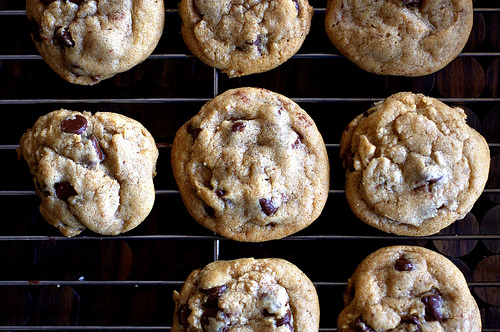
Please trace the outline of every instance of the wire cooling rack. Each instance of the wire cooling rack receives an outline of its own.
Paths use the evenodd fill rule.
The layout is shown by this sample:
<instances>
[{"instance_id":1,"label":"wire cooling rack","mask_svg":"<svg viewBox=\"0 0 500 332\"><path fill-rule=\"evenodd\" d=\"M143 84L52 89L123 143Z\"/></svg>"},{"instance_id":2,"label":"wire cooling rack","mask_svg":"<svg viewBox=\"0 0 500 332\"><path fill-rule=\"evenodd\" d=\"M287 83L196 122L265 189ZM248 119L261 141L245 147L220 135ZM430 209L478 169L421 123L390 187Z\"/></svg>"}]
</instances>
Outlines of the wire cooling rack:
<instances>
[{"instance_id":1,"label":"wire cooling rack","mask_svg":"<svg viewBox=\"0 0 500 332\"><path fill-rule=\"evenodd\" d=\"M311 31L298 54L281 66L266 73L231 79L200 62L189 53L180 36L180 22L176 1L165 0L167 17L163 36L156 50L144 63L129 71L91 87L74 86L61 80L44 63L30 39L22 1L0 0L0 104L2 129L0 133L0 158L4 175L0 185L0 330L70 331L87 330L118 331L169 331L172 323L173 307L172 292L179 289L189 273L215 260L248 257L281 257L297 265L315 283L321 306L321 331L336 331L336 318L343 307L342 296L347 280L364 257L377 249L388 245L405 244L424 246L447 256L462 270L481 309L484 331L500 331L500 94L500 9L498 1L475 1L475 17L473 33L463 53L448 66L435 74L419 78L398 78L368 74L348 62L330 43L324 31L325 1L309 1L315 8ZM170 148L177 129L197 112L204 103L225 90L242 86L263 87L291 98L307 111L315 121L326 143L331 167L331 188L327 204L321 216L308 228L285 239L261 243L238 243L215 235L194 222L183 206L170 166ZM485 191L467 217L434 236L424 237L399 237L376 231L357 220L348 207L343 189L344 173L338 154L341 133L347 123L374 103L396 92L406 90L427 94L452 105L460 105L467 111L469 124L482 133L489 143L492 159L490 176ZM117 237L104 237L87 231L72 239L64 238L41 218L28 167L16 155L20 137L42 115L58 108L77 110L118 112L139 120L154 136L160 152L157 168L155 205L149 217L136 229Z\"/></svg>"}]
</instances>

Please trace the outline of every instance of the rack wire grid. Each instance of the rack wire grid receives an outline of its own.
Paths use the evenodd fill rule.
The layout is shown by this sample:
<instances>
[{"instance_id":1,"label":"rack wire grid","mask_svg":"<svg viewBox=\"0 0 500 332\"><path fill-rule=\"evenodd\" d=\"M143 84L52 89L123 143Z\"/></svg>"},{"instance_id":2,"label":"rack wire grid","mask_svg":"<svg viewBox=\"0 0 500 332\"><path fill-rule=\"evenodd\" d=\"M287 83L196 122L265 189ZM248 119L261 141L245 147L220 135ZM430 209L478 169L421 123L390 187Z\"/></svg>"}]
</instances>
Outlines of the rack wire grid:
<instances>
[{"instance_id":1,"label":"rack wire grid","mask_svg":"<svg viewBox=\"0 0 500 332\"><path fill-rule=\"evenodd\" d=\"M402 244L425 246L450 258L464 274L481 311L484 331L500 331L500 88L499 79L500 57L500 3L496 0L478 0L474 2L474 27L466 48L451 64L434 74L416 78L380 76L364 72L345 59L332 45L323 29L326 0L310 0L315 9L311 30L299 52L284 64L269 72L232 79L205 65L191 55L182 41L177 1L165 0L166 21L163 35L156 50L146 61L129 71L90 87L75 86L63 81L45 64L31 41L23 1L0 0L0 107L1 113L0 152L3 174L0 186L0 330L72 331L80 330L127 331L170 331L174 307L172 292L179 289L190 272L216 260L249 257L279 257L294 263L313 281L319 295L321 311L321 331L336 331L336 319L343 307L342 295L349 278L358 264L370 253L384 246ZM170 148L177 129L195 114L204 103L225 90L245 86L263 87L290 97L311 115L323 136L327 147L331 170L331 189L327 203L320 217L308 228L284 239L260 243L240 243L217 236L196 223L184 209L170 166ZM375 102L399 91L420 92L466 109L469 123L487 139L491 152L490 176L485 190L467 217L435 235L426 237L401 237L383 233L366 226L353 215L346 202L344 191L344 171L338 156L341 133L346 125ZM42 115L59 108L81 111L110 111L123 114L138 120L153 134L160 151L157 167L155 207L146 220L134 230L116 237L102 236L86 231L74 238L64 238L39 215L37 199L28 167L15 154L21 135Z\"/></svg>"}]
</instances>

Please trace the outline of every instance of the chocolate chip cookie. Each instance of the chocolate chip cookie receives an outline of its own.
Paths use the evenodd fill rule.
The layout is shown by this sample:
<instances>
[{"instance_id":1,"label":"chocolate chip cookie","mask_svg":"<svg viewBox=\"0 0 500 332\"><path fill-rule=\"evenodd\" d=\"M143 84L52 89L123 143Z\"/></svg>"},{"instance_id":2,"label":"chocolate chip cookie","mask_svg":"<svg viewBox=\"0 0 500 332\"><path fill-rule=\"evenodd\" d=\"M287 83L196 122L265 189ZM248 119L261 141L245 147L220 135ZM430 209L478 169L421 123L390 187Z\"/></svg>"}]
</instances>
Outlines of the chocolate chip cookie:
<instances>
[{"instance_id":1,"label":"chocolate chip cookie","mask_svg":"<svg viewBox=\"0 0 500 332\"><path fill-rule=\"evenodd\" d=\"M472 0L332 0L328 0L325 23L327 33L331 41L340 52L362 69L374 73L384 75L413 76L422 76L438 71L452 61L462 50L468 40L473 25L473 9Z\"/></svg>"},{"instance_id":2,"label":"chocolate chip cookie","mask_svg":"<svg viewBox=\"0 0 500 332\"><path fill-rule=\"evenodd\" d=\"M87 228L94 232L105 235L116 235L138 226L147 216L151 210L155 199L155 193L153 181L158 153L153 137L139 122L119 114L104 112L93 114L86 112L81 113L62 109L40 117L33 127L22 136L18 154L25 159L34 177L36 193L41 199L40 212L48 222L59 229L62 234L68 237L75 236Z\"/></svg>"},{"instance_id":3,"label":"chocolate chip cookie","mask_svg":"<svg viewBox=\"0 0 500 332\"><path fill-rule=\"evenodd\" d=\"M209 229L228 238L240 241L258 242L281 238L301 230L313 222L320 214L327 199L329 186L329 164L324 141L311 117L293 101L281 95L264 89L252 88L240 88L227 91L204 105L196 116L191 119L179 129L175 137L172 150L172 167L183 201L193 218Z\"/></svg>"},{"instance_id":4,"label":"chocolate chip cookie","mask_svg":"<svg viewBox=\"0 0 500 332\"><path fill-rule=\"evenodd\" d=\"M481 319L478 307L468 288L467 282L459 269L445 257L424 247L406 246L394 246L380 249L370 255L359 265L350 279L344 295L345 307L338 317L337 326L339 332L411 331L481 332Z\"/></svg>"},{"instance_id":5,"label":"chocolate chip cookie","mask_svg":"<svg viewBox=\"0 0 500 332\"><path fill-rule=\"evenodd\" d=\"M71 83L83 85L93 85L116 74L130 69L144 60L153 52L162 34L165 14L163 0L26 0L26 14L33 27L31 35L38 50L48 65L60 76L65 80Z\"/></svg>"},{"instance_id":6,"label":"chocolate chip cookie","mask_svg":"<svg viewBox=\"0 0 500 332\"><path fill-rule=\"evenodd\" d=\"M307 0L223 0L219 1L199 0L181 0L179 8L182 21L181 32L186 45L193 54L206 64L219 69L230 77L240 76L268 71L278 66L286 61L298 51L309 32L313 11Z\"/></svg>"},{"instance_id":7,"label":"chocolate chip cookie","mask_svg":"<svg viewBox=\"0 0 500 332\"><path fill-rule=\"evenodd\" d=\"M457 220L465 217L481 194L485 186L489 174L490 156L487 142L480 134L466 124L464 111L458 107L450 107L436 99L408 92L402 92L391 96L357 117L346 128L341 138L340 155L346 169L346 196L351 209L364 222L383 231L400 235L419 236L434 234Z\"/></svg>"},{"instance_id":8,"label":"chocolate chip cookie","mask_svg":"<svg viewBox=\"0 0 500 332\"><path fill-rule=\"evenodd\" d=\"M317 332L319 328L319 301L314 286L307 276L294 265L284 259L260 259L247 258L228 261L216 261L199 270L193 271L186 280L180 292L174 292L175 309L173 321L172 332L197 331L242 331L265 332L274 331Z\"/></svg>"}]
</instances>

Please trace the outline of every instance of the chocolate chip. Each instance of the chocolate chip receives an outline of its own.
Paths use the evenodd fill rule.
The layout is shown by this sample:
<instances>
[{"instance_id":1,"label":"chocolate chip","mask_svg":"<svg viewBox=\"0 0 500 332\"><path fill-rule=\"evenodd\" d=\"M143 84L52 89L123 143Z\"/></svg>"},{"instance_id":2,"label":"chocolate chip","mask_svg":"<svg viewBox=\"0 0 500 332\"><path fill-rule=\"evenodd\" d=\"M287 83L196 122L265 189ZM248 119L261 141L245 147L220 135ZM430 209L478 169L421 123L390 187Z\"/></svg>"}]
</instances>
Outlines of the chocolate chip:
<instances>
[{"instance_id":1,"label":"chocolate chip","mask_svg":"<svg viewBox=\"0 0 500 332\"><path fill-rule=\"evenodd\" d=\"M276 223L275 222L271 222L271 223L266 224L266 226L271 227L272 227L276 226Z\"/></svg>"},{"instance_id":2,"label":"chocolate chip","mask_svg":"<svg viewBox=\"0 0 500 332\"><path fill-rule=\"evenodd\" d=\"M215 287L207 290L201 289L201 291L207 294L207 299L203 306L203 310L204 310L203 314L201 318L201 324L205 331L206 326L210 325L210 318L215 318L219 312L218 301L219 297L229 288L225 285L220 285L222 286Z\"/></svg>"},{"instance_id":3,"label":"chocolate chip","mask_svg":"<svg viewBox=\"0 0 500 332\"><path fill-rule=\"evenodd\" d=\"M425 296L421 299L425 307L425 316L426 320L431 321L440 321L444 319L444 316L441 308L443 303L443 300L441 296L437 294L433 294Z\"/></svg>"},{"instance_id":4,"label":"chocolate chip","mask_svg":"<svg viewBox=\"0 0 500 332\"><path fill-rule=\"evenodd\" d=\"M223 197L226 193L226 191L222 190L216 190L215 193L219 198Z\"/></svg>"},{"instance_id":5,"label":"chocolate chip","mask_svg":"<svg viewBox=\"0 0 500 332\"><path fill-rule=\"evenodd\" d=\"M296 140L292 145L292 148L298 148L301 142L300 138L298 136Z\"/></svg>"},{"instance_id":6,"label":"chocolate chip","mask_svg":"<svg viewBox=\"0 0 500 332\"><path fill-rule=\"evenodd\" d=\"M272 215L277 211L278 207L274 205L273 201L269 199L261 198L263 199L259 199L259 203L263 212L268 216Z\"/></svg>"},{"instance_id":7,"label":"chocolate chip","mask_svg":"<svg viewBox=\"0 0 500 332\"><path fill-rule=\"evenodd\" d=\"M350 171L354 171L355 170L354 165L354 155L350 149L346 151L346 153L343 158L344 166L344 168Z\"/></svg>"},{"instance_id":8,"label":"chocolate chip","mask_svg":"<svg viewBox=\"0 0 500 332\"><path fill-rule=\"evenodd\" d=\"M296 141L292 144L292 148L298 148L299 144L301 144L301 141L303 137L300 133L295 130L292 130L297 134L297 138Z\"/></svg>"},{"instance_id":9,"label":"chocolate chip","mask_svg":"<svg viewBox=\"0 0 500 332\"><path fill-rule=\"evenodd\" d=\"M220 285L222 286L215 287L205 290L200 290L203 292L207 294L207 299L206 304L211 306L216 305L218 305L218 299L228 288L228 286L224 285Z\"/></svg>"},{"instance_id":10,"label":"chocolate chip","mask_svg":"<svg viewBox=\"0 0 500 332\"><path fill-rule=\"evenodd\" d=\"M428 185L433 184L442 180L443 178L443 176L441 176L427 180L427 183L430 184Z\"/></svg>"},{"instance_id":11,"label":"chocolate chip","mask_svg":"<svg viewBox=\"0 0 500 332\"><path fill-rule=\"evenodd\" d=\"M215 219L215 211L212 207L208 206L205 206L205 211L208 216L213 219L214 217Z\"/></svg>"},{"instance_id":12,"label":"chocolate chip","mask_svg":"<svg viewBox=\"0 0 500 332\"><path fill-rule=\"evenodd\" d=\"M54 188L56 192L57 197L62 200L65 201L70 197L78 194L74 189L69 182L65 181L66 182L55 183Z\"/></svg>"},{"instance_id":13,"label":"chocolate chip","mask_svg":"<svg viewBox=\"0 0 500 332\"><path fill-rule=\"evenodd\" d=\"M96 152L98 158L100 162L104 161L105 157L105 156L97 140L94 136L92 136L91 141L92 144Z\"/></svg>"},{"instance_id":14,"label":"chocolate chip","mask_svg":"<svg viewBox=\"0 0 500 332\"><path fill-rule=\"evenodd\" d=\"M422 1L420 0L402 0L403 4L406 5L416 5L420 3Z\"/></svg>"},{"instance_id":15,"label":"chocolate chip","mask_svg":"<svg viewBox=\"0 0 500 332\"><path fill-rule=\"evenodd\" d=\"M418 317L413 315L409 315L401 318L401 322L403 323L415 325L417 326L416 332L420 332L421 331L420 322L418 321Z\"/></svg>"},{"instance_id":16,"label":"chocolate chip","mask_svg":"<svg viewBox=\"0 0 500 332\"><path fill-rule=\"evenodd\" d=\"M355 328L356 332L376 332L374 329L369 326L359 317L355 319Z\"/></svg>"},{"instance_id":17,"label":"chocolate chip","mask_svg":"<svg viewBox=\"0 0 500 332\"><path fill-rule=\"evenodd\" d=\"M74 47L75 43L73 39L69 30L63 27L58 27L55 32L54 37L57 43L60 47Z\"/></svg>"},{"instance_id":18,"label":"chocolate chip","mask_svg":"<svg viewBox=\"0 0 500 332\"><path fill-rule=\"evenodd\" d=\"M87 121L85 117L80 115L76 115L74 119L66 119L62 121L61 126L61 130L64 132L69 133L80 134L86 129L87 125Z\"/></svg>"},{"instance_id":19,"label":"chocolate chip","mask_svg":"<svg viewBox=\"0 0 500 332\"><path fill-rule=\"evenodd\" d=\"M193 128L193 127L191 123L188 123L186 127L187 132L192 136L194 140L196 140L202 130L201 128Z\"/></svg>"},{"instance_id":20,"label":"chocolate chip","mask_svg":"<svg viewBox=\"0 0 500 332\"><path fill-rule=\"evenodd\" d=\"M235 122L232 126L231 130L233 133L236 132L242 132L246 126L246 124L242 122Z\"/></svg>"},{"instance_id":21,"label":"chocolate chip","mask_svg":"<svg viewBox=\"0 0 500 332\"><path fill-rule=\"evenodd\" d=\"M189 326L188 319L188 318L192 311L187 304L184 304L180 306L178 313L181 324L186 328Z\"/></svg>"},{"instance_id":22,"label":"chocolate chip","mask_svg":"<svg viewBox=\"0 0 500 332\"><path fill-rule=\"evenodd\" d=\"M403 256L402 256L396 261L394 266L396 270L401 271L412 271L414 267L411 261L405 257Z\"/></svg>"},{"instance_id":23,"label":"chocolate chip","mask_svg":"<svg viewBox=\"0 0 500 332\"><path fill-rule=\"evenodd\" d=\"M287 310L286 314L283 317L276 320L276 326L278 327L282 326L286 326L292 331L293 331L293 327L291 323L291 314L290 310Z\"/></svg>"}]
</instances>

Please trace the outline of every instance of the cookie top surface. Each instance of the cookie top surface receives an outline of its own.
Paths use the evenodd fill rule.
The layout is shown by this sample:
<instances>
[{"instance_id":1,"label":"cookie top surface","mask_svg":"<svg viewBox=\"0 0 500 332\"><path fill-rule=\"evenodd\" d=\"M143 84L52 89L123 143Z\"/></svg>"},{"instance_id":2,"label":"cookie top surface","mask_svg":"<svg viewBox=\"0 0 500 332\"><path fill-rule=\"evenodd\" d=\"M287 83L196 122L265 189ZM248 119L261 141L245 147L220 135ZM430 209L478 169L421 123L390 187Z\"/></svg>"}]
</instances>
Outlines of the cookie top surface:
<instances>
[{"instance_id":1,"label":"cookie top surface","mask_svg":"<svg viewBox=\"0 0 500 332\"><path fill-rule=\"evenodd\" d=\"M407 92L402 92L391 96L357 117L346 127L341 140L340 155L346 169L346 194L349 205L355 214L366 223L383 231L400 235L421 236L433 234L457 220L465 217L481 194L488 178L490 159L489 149L485 139L465 123L465 113L460 107L452 108L433 98Z\"/></svg>"},{"instance_id":2,"label":"cookie top surface","mask_svg":"<svg viewBox=\"0 0 500 332\"><path fill-rule=\"evenodd\" d=\"M162 34L165 14L163 0L26 0L26 13L33 26L32 38L39 52L50 67L62 78L71 83L83 85L93 85L118 73L128 70L146 59L154 50Z\"/></svg>"},{"instance_id":3,"label":"cookie top surface","mask_svg":"<svg viewBox=\"0 0 500 332\"><path fill-rule=\"evenodd\" d=\"M481 331L481 319L478 307L468 288L466 280L460 270L446 257L423 247L405 246L394 246L380 249L370 255L359 265L350 279L344 295L345 308L339 315L337 323L339 332L362 331L420 331L477 332Z\"/></svg>"},{"instance_id":4,"label":"cookie top surface","mask_svg":"<svg viewBox=\"0 0 500 332\"><path fill-rule=\"evenodd\" d=\"M206 64L220 69L230 77L240 76L267 71L276 67L286 61L298 51L309 32L313 11L307 0L181 0L179 9L182 20L182 26L181 30L184 41L192 53Z\"/></svg>"},{"instance_id":5,"label":"cookie top surface","mask_svg":"<svg viewBox=\"0 0 500 332\"><path fill-rule=\"evenodd\" d=\"M174 292L174 299L176 304L172 332L195 331L236 331L317 332L319 328L319 304L317 294L314 286L307 276L294 265L284 259L261 259L246 258L230 261L217 261L200 270L193 271L186 280L180 292Z\"/></svg>"},{"instance_id":6,"label":"cookie top surface","mask_svg":"<svg viewBox=\"0 0 500 332\"><path fill-rule=\"evenodd\" d=\"M362 69L374 73L384 75L411 76L421 76L430 74L444 67L450 62L461 52L467 41L471 31L473 22L473 9L472 0L381 0L377 1L367 0L329 0L325 20L325 25L328 36L337 49Z\"/></svg>"},{"instance_id":7,"label":"cookie top surface","mask_svg":"<svg viewBox=\"0 0 500 332\"><path fill-rule=\"evenodd\" d=\"M172 167L184 203L195 220L216 233L238 241L258 242L281 238L305 228L319 216L327 199L329 186L329 165L325 145L312 119L293 101L281 95L264 89L252 88L239 88L225 92L203 106L199 113L178 130L172 147Z\"/></svg>"},{"instance_id":8,"label":"cookie top surface","mask_svg":"<svg viewBox=\"0 0 500 332\"><path fill-rule=\"evenodd\" d=\"M93 114L87 112L81 113L62 109L40 117L33 127L22 136L18 154L25 159L34 177L36 193L41 199L40 211L45 219L60 230L62 234L69 237L78 234L87 228L97 233L105 235L116 235L134 228L144 220L152 208L155 198L153 181L158 153L154 140L150 134L139 122L119 114L104 112Z\"/></svg>"}]
</instances>

